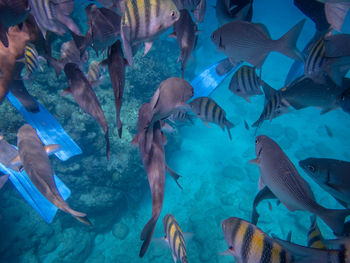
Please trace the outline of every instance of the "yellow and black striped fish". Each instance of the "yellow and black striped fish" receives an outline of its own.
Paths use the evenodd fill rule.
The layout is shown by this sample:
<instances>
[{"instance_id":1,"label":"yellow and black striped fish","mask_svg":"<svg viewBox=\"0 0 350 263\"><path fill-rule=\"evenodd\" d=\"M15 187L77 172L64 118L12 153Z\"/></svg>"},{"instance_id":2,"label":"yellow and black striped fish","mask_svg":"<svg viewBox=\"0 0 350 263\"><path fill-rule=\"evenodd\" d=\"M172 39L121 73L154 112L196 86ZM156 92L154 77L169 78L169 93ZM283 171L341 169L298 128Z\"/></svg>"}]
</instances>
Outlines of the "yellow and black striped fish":
<instances>
[{"instance_id":1,"label":"yellow and black striped fish","mask_svg":"<svg viewBox=\"0 0 350 263\"><path fill-rule=\"evenodd\" d=\"M121 34L123 42L125 55L131 67L133 64L133 57L132 46L142 42L146 42L145 49L145 55L152 46L152 42L157 36L165 31L175 23L180 18L180 13L172 0L125 0L124 3L123 13L121 25Z\"/></svg>"},{"instance_id":2,"label":"yellow and black striped fish","mask_svg":"<svg viewBox=\"0 0 350 263\"><path fill-rule=\"evenodd\" d=\"M311 216L311 224L310 228L308 232L308 244L307 242L308 247L311 247L321 249L325 249L327 248L323 242L323 238L319 228L316 221L316 216Z\"/></svg>"},{"instance_id":3,"label":"yellow and black striped fish","mask_svg":"<svg viewBox=\"0 0 350 263\"><path fill-rule=\"evenodd\" d=\"M100 80L101 78L101 72L100 65L98 61L92 61L90 65L88 71L88 77L87 75L88 81L91 83L89 84L94 83Z\"/></svg>"},{"instance_id":4,"label":"yellow and black striped fish","mask_svg":"<svg viewBox=\"0 0 350 263\"><path fill-rule=\"evenodd\" d=\"M224 110L212 99L208 97L198 97L189 103L192 109L193 113L194 113L208 126L207 122L210 122L219 125L224 131L226 126L230 138L232 141L232 135L231 137L230 129L234 127L235 125L230 122L226 119L226 114Z\"/></svg>"},{"instance_id":5,"label":"yellow and black striped fish","mask_svg":"<svg viewBox=\"0 0 350 263\"><path fill-rule=\"evenodd\" d=\"M25 62L27 73L25 77L24 75L24 79L28 79L36 70L38 68L41 70L39 71L43 71L43 69L39 62L39 60L43 59L43 58L39 56L37 50L36 50L34 45L30 43L27 43L25 47L24 54L24 64Z\"/></svg>"},{"instance_id":6,"label":"yellow and black striped fish","mask_svg":"<svg viewBox=\"0 0 350 263\"><path fill-rule=\"evenodd\" d=\"M307 75L313 75L322 71L324 71L325 61L326 61L325 54L326 51L324 37L322 36L319 40L315 42L315 43L311 48L308 55L305 63L304 74Z\"/></svg>"},{"instance_id":7,"label":"yellow and black striped fish","mask_svg":"<svg viewBox=\"0 0 350 263\"><path fill-rule=\"evenodd\" d=\"M235 258L237 262L246 263L287 263L292 262L292 256L289 252L256 226L246 221L236 217L231 217L221 222L225 240L228 246L228 253L232 254Z\"/></svg>"},{"instance_id":8,"label":"yellow and black striped fish","mask_svg":"<svg viewBox=\"0 0 350 263\"><path fill-rule=\"evenodd\" d=\"M261 80L256 73L255 67L245 66L241 66L235 73L232 78L229 86L229 90L233 92L236 95L242 97L248 102L250 103L249 97L255 95L261 95L263 94L260 88L261 84Z\"/></svg>"},{"instance_id":9,"label":"yellow and black striped fish","mask_svg":"<svg viewBox=\"0 0 350 263\"><path fill-rule=\"evenodd\" d=\"M165 239L169 245L169 246L172 251L172 255L175 263L176 263L178 259L181 263L187 263L187 254L183 234L178 223L173 215L169 214L168 214L163 218L163 222L165 234Z\"/></svg>"}]
</instances>

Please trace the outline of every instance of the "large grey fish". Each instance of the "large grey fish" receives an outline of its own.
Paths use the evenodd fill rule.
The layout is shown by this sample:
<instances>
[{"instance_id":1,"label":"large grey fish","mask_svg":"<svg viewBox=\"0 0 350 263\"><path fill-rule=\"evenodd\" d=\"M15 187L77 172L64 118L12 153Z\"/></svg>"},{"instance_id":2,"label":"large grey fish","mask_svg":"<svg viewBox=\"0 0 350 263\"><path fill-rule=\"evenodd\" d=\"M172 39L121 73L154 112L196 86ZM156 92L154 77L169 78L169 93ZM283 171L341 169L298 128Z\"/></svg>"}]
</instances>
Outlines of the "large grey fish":
<instances>
[{"instance_id":1,"label":"large grey fish","mask_svg":"<svg viewBox=\"0 0 350 263\"><path fill-rule=\"evenodd\" d=\"M174 262L175 263L179 260L182 263L186 263L188 262L187 258L187 254L186 250L184 237L180 227L177 221L173 215L169 214L167 214L163 219L163 223L165 235L165 239L171 249Z\"/></svg>"},{"instance_id":2,"label":"large grey fish","mask_svg":"<svg viewBox=\"0 0 350 263\"><path fill-rule=\"evenodd\" d=\"M240 67L234 74L229 85L229 90L233 92L234 94L243 98L248 102L250 103L249 97L252 96L257 95L261 95L263 94L260 87L264 82L263 81L257 74L255 69L256 68L245 65L245 66Z\"/></svg>"},{"instance_id":3,"label":"large grey fish","mask_svg":"<svg viewBox=\"0 0 350 263\"><path fill-rule=\"evenodd\" d=\"M296 44L298 38L305 22L305 20L303 20L298 23L278 40L272 40L266 27L262 24L256 24L244 21L237 20L226 24L214 31L211 36L211 39L215 46L227 56L231 61L236 63L245 61L259 69L260 69L270 52L275 51L279 52L293 59L303 61L303 54L297 49Z\"/></svg>"},{"instance_id":4,"label":"large grey fish","mask_svg":"<svg viewBox=\"0 0 350 263\"><path fill-rule=\"evenodd\" d=\"M254 201L252 221L255 224L258 220L258 215L256 209L257 204L263 199L275 197L279 199L286 207L290 211L303 210L314 214L322 219L333 231L337 235L342 235L344 231L344 221L347 216L350 215L350 210L339 210L326 208L318 204L315 200L312 190L306 181L301 177L293 164L277 143L270 138L264 135L256 136L255 145L255 150L257 158L251 161L258 164L261 176L258 184L264 187L262 189L257 195Z\"/></svg>"},{"instance_id":5,"label":"large grey fish","mask_svg":"<svg viewBox=\"0 0 350 263\"><path fill-rule=\"evenodd\" d=\"M226 119L226 114L224 110L212 99L208 97L197 97L197 98L193 100L189 103L191 107L193 113L197 115L198 119L199 117L208 127L210 126L206 123L209 122L219 125L224 131L226 126L229 136L230 140L232 140L232 136L230 130L232 127L236 126Z\"/></svg>"},{"instance_id":6,"label":"large grey fish","mask_svg":"<svg viewBox=\"0 0 350 263\"><path fill-rule=\"evenodd\" d=\"M111 10L107 8L99 8L93 4L89 4L85 9L86 14L88 19L88 30L83 41L77 42L76 43L82 55L86 49L90 45L94 49L97 55L99 50L103 50L107 48L113 44L118 38L120 31L121 16ZM76 40L78 38L73 38Z\"/></svg>"},{"instance_id":7,"label":"large grey fish","mask_svg":"<svg viewBox=\"0 0 350 263\"><path fill-rule=\"evenodd\" d=\"M128 65L123 53L121 42L118 40L109 48L108 53L108 58L101 63L107 64L112 85L114 93L115 100L116 114L118 134L121 139L122 133L122 123L120 119L120 112L122 104L122 100L124 88L125 80L125 74L126 66Z\"/></svg>"},{"instance_id":8,"label":"large grey fish","mask_svg":"<svg viewBox=\"0 0 350 263\"><path fill-rule=\"evenodd\" d=\"M8 47L9 44L7 34L8 28L12 26L17 25L21 23L26 19L28 15L30 10L30 6L29 5L28 0L0 0L0 40L5 47Z\"/></svg>"},{"instance_id":9,"label":"large grey fish","mask_svg":"<svg viewBox=\"0 0 350 263\"><path fill-rule=\"evenodd\" d=\"M195 18L197 22L203 22L205 13L206 11L206 0L173 0L173 1L178 9L180 10L184 10L185 9L189 11L193 12Z\"/></svg>"},{"instance_id":10,"label":"large grey fish","mask_svg":"<svg viewBox=\"0 0 350 263\"><path fill-rule=\"evenodd\" d=\"M178 59L181 63L181 68L182 78L184 78L184 71L187 61L195 47L198 38L197 33L198 35L197 25L193 21L190 14L185 8L180 11L180 17L178 21L174 25L174 32L170 35L175 38L176 38L181 51Z\"/></svg>"},{"instance_id":11,"label":"large grey fish","mask_svg":"<svg viewBox=\"0 0 350 263\"><path fill-rule=\"evenodd\" d=\"M260 262L273 263L289 263L293 262L291 253L256 226L242 219L235 217L231 217L224 220L221 225L226 243L227 243L228 249L224 254L229 254L235 256L236 262L243 263L256 263Z\"/></svg>"},{"instance_id":12,"label":"large grey fish","mask_svg":"<svg viewBox=\"0 0 350 263\"><path fill-rule=\"evenodd\" d=\"M144 53L147 54L156 38L174 24L179 19L180 15L178 10L172 0L164 0L160 1L156 0L125 0L124 3L122 20L121 25L121 33L125 55L130 66L133 66L133 55L132 48L138 47L143 42L145 42L145 49Z\"/></svg>"},{"instance_id":13,"label":"large grey fish","mask_svg":"<svg viewBox=\"0 0 350 263\"><path fill-rule=\"evenodd\" d=\"M31 8L31 12L35 19L44 37L46 36L46 31L51 31L59 35L63 35L67 32L67 28L76 34L81 35L80 29L78 27L70 16L74 9L74 0L57 0L53 1L49 0L28 0Z\"/></svg>"},{"instance_id":14,"label":"large grey fish","mask_svg":"<svg viewBox=\"0 0 350 263\"><path fill-rule=\"evenodd\" d=\"M93 89L84 74L75 63L67 63L64 68L65 73L68 81L69 86L65 91L64 89L63 95L71 93L79 106L84 112L92 116L99 124L103 130L105 134L107 159L110 160L110 148L109 133L108 124L103 111L96 95Z\"/></svg>"},{"instance_id":15,"label":"large grey fish","mask_svg":"<svg viewBox=\"0 0 350 263\"><path fill-rule=\"evenodd\" d=\"M53 151L57 150L57 145L49 145L44 147L34 128L27 124L25 124L18 130L17 137L17 144L19 156L13 161L14 163L18 162L22 163L23 167L31 181L40 192L53 204L58 208L70 214L78 220L86 224L91 225L85 214L74 210L64 201L58 190L53 177L54 173L51 167L49 158L48 158L47 154Z\"/></svg>"},{"instance_id":16,"label":"large grey fish","mask_svg":"<svg viewBox=\"0 0 350 263\"><path fill-rule=\"evenodd\" d=\"M299 162L299 166L317 183L325 190L338 200L344 207L349 207L350 203L350 179L349 175L350 169L350 162L339 160L323 158L308 158Z\"/></svg>"}]
</instances>

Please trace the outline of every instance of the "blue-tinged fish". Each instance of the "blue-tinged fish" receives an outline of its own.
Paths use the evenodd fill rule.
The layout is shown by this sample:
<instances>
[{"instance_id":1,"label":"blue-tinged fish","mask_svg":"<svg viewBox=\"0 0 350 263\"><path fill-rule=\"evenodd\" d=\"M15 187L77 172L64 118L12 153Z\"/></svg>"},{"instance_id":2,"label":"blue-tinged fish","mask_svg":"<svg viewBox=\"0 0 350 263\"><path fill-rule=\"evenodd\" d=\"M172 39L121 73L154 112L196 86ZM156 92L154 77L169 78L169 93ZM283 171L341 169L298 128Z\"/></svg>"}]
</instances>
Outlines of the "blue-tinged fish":
<instances>
[{"instance_id":1,"label":"blue-tinged fish","mask_svg":"<svg viewBox=\"0 0 350 263\"><path fill-rule=\"evenodd\" d=\"M102 77L101 72L100 63L97 61L92 61L89 67L88 72L87 78L91 85L92 85L100 81Z\"/></svg>"},{"instance_id":2,"label":"blue-tinged fish","mask_svg":"<svg viewBox=\"0 0 350 263\"><path fill-rule=\"evenodd\" d=\"M340 160L324 158L308 158L299 162L299 166L318 184L325 190L329 193L341 204L345 207L349 207L350 203L350 179L349 175L350 167L350 162Z\"/></svg>"},{"instance_id":3,"label":"blue-tinged fish","mask_svg":"<svg viewBox=\"0 0 350 263\"><path fill-rule=\"evenodd\" d=\"M169 214L167 214L163 219L163 223L165 235L165 239L169 246L172 252L172 255L175 263L178 261L182 263L186 263L188 262L187 258L187 254L186 250L184 237L180 227L177 221L173 215Z\"/></svg>"},{"instance_id":4,"label":"blue-tinged fish","mask_svg":"<svg viewBox=\"0 0 350 263\"><path fill-rule=\"evenodd\" d=\"M248 102L250 103L249 97L252 96L257 95L261 95L263 94L260 87L262 85L263 81L258 76L254 67L246 66L242 66L236 71L232 77L231 81L229 85L229 90L233 92L234 94L243 98Z\"/></svg>"},{"instance_id":5,"label":"blue-tinged fish","mask_svg":"<svg viewBox=\"0 0 350 263\"><path fill-rule=\"evenodd\" d=\"M180 11L180 18L174 25L174 32L169 36L171 36L177 39L179 47L181 51L178 59L181 63L181 68L182 78L184 78L184 71L187 61L194 49L198 38L197 33L198 35L197 25L193 21L189 12L185 9Z\"/></svg>"},{"instance_id":6,"label":"blue-tinged fish","mask_svg":"<svg viewBox=\"0 0 350 263\"><path fill-rule=\"evenodd\" d=\"M266 27L262 24L256 24L244 21L237 20L226 24L214 31L211 36L211 40L219 51L223 52L231 61L232 63L247 62L259 69L260 69L270 52L275 51L283 54L293 59L303 61L304 59L303 54L296 48L296 43L306 20L303 20L298 23L278 40L272 40Z\"/></svg>"},{"instance_id":7,"label":"blue-tinged fish","mask_svg":"<svg viewBox=\"0 0 350 263\"><path fill-rule=\"evenodd\" d=\"M209 122L219 125L224 131L226 126L228 133L230 140L232 140L232 136L230 130L231 128L235 127L235 125L226 119L226 114L224 110L212 99L208 97L197 97L197 98L193 100L189 103L194 114L203 121L204 124L209 127L210 126L206 123Z\"/></svg>"},{"instance_id":8,"label":"blue-tinged fish","mask_svg":"<svg viewBox=\"0 0 350 263\"><path fill-rule=\"evenodd\" d=\"M8 28L22 23L26 19L28 15L30 10L30 6L29 5L28 0L0 0L0 40L5 47L8 47L9 45L8 37L7 36Z\"/></svg>"},{"instance_id":9,"label":"blue-tinged fish","mask_svg":"<svg viewBox=\"0 0 350 263\"><path fill-rule=\"evenodd\" d=\"M242 219L235 217L231 217L221 222L223 223L221 224L224 236L228 249L224 254L232 254L238 263L257 263L261 262L266 263L289 263L293 262L291 253L256 226Z\"/></svg>"},{"instance_id":10,"label":"blue-tinged fish","mask_svg":"<svg viewBox=\"0 0 350 263\"><path fill-rule=\"evenodd\" d=\"M180 18L180 13L172 0L125 0L124 3L122 20L121 25L121 33L125 55L130 66L133 66L133 53L132 49L138 49L138 46L145 41L145 47L144 54L147 54L156 38L174 24Z\"/></svg>"},{"instance_id":11,"label":"blue-tinged fish","mask_svg":"<svg viewBox=\"0 0 350 263\"><path fill-rule=\"evenodd\" d=\"M257 164L259 168L261 177L259 183L263 187L257 195L254 201L252 219L253 224L257 223L259 215L256 210L257 204L261 201L268 198L276 198L285 205L288 210L292 212L298 210L307 211L321 218L333 231L337 235L342 235L344 232L344 220L350 213L350 209L343 210L326 208L318 204L315 199L312 191L308 183L301 177L293 164L277 143L270 138L264 135L256 136L255 145L256 159L250 161Z\"/></svg>"},{"instance_id":12,"label":"blue-tinged fish","mask_svg":"<svg viewBox=\"0 0 350 263\"><path fill-rule=\"evenodd\" d=\"M320 249L325 249L327 248L325 244L323 242L323 238L319 228L317 224L316 217L315 215L311 216L311 224L308 233L307 237L308 239L307 246L310 247Z\"/></svg>"},{"instance_id":13,"label":"blue-tinged fish","mask_svg":"<svg viewBox=\"0 0 350 263\"><path fill-rule=\"evenodd\" d=\"M58 190L53 177L54 173L51 167L50 161L47 155L56 151L61 147L58 145L50 145L44 146L37 134L34 128L27 124L25 124L18 130L17 137L18 156L11 162L15 164L21 163L31 181L40 192L53 204L58 208L70 214L79 221L91 226L91 223L84 213L73 210L63 199Z\"/></svg>"},{"instance_id":14,"label":"blue-tinged fish","mask_svg":"<svg viewBox=\"0 0 350 263\"><path fill-rule=\"evenodd\" d=\"M227 23L231 22L235 20L241 20L250 22L252 20L253 10L253 0L217 0L216 3L215 7L216 11L216 15L219 26L221 26Z\"/></svg>"},{"instance_id":15,"label":"blue-tinged fish","mask_svg":"<svg viewBox=\"0 0 350 263\"><path fill-rule=\"evenodd\" d=\"M64 95L71 93L79 106L84 112L92 116L99 124L103 130L105 135L106 145L106 151L107 159L110 160L110 150L109 131L108 124L101 106L95 93L89 82L83 73L76 64L72 63L67 63L64 68L64 71L68 81L69 87L61 94Z\"/></svg>"},{"instance_id":16,"label":"blue-tinged fish","mask_svg":"<svg viewBox=\"0 0 350 263\"><path fill-rule=\"evenodd\" d=\"M39 56L39 55L34 45L30 43L27 43L25 47L24 54L24 59L20 60L16 60L19 61L24 62L26 67L26 75L22 78L27 81L38 68L41 72L43 71L43 67L40 64L41 61L46 61L43 57Z\"/></svg>"}]
</instances>

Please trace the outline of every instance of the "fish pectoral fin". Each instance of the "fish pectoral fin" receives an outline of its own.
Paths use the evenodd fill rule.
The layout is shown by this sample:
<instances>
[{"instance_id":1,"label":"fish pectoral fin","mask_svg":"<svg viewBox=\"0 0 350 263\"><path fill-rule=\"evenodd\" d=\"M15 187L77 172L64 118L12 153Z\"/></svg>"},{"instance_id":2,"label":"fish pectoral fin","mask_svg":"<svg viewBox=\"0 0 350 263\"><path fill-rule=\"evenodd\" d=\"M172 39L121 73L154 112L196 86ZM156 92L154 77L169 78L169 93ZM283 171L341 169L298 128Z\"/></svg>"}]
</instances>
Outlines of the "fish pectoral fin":
<instances>
[{"instance_id":1,"label":"fish pectoral fin","mask_svg":"<svg viewBox=\"0 0 350 263\"><path fill-rule=\"evenodd\" d=\"M153 111L155 109L158 103L159 99L160 92L159 87L154 94L150 102L150 107Z\"/></svg>"},{"instance_id":2,"label":"fish pectoral fin","mask_svg":"<svg viewBox=\"0 0 350 263\"><path fill-rule=\"evenodd\" d=\"M181 176L182 178L182 176L178 174L174 171L167 165L166 164L166 169L167 171L175 181L176 183L180 188L180 189L184 190L183 189L179 183L178 184L178 180Z\"/></svg>"},{"instance_id":3,"label":"fish pectoral fin","mask_svg":"<svg viewBox=\"0 0 350 263\"><path fill-rule=\"evenodd\" d=\"M167 139L164 133L163 132L161 133L162 135L163 144L166 145L167 143ZM170 125L169 124L169 126L170 126Z\"/></svg>"},{"instance_id":4,"label":"fish pectoral fin","mask_svg":"<svg viewBox=\"0 0 350 263\"><path fill-rule=\"evenodd\" d=\"M259 158L256 158L251 160L248 162L250 163L259 165L260 163L260 159Z\"/></svg>"},{"instance_id":5,"label":"fish pectoral fin","mask_svg":"<svg viewBox=\"0 0 350 263\"><path fill-rule=\"evenodd\" d=\"M17 166L22 165L22 163L19 155L18 155L12 159L9 164L9 168L12 168Z\"/></svg>"},{"instance_id":6,"label":"fish pectoral fin","mask_svg":"<svg viewBox=\"0 0 350 263\"><path fill-rule=\"evenodd\" d=\"M132 146L137 146L138 144L138 134L136 134L133 138L131 142Z\"/></svg>"},{"instance_id":7,"label":"fish pectoral fin","mask_svg":"<svg viewBox=\"0 0 350 263\"><path fill-rule=\"evenodd\" d=\"M61 149L62 147L61 145L57 144L50 144L52 145L48 145L44 146L45 151L47 154L48 155L54 154L55 153Z\"/></svg>"},{"instance_id":8,"label":"fish pectoral fin","mask_svg":"<svg viewBox=\"0 0 350 263\"><path fill-rule=\"evenodd\" d=\"M142 56L144 56L148 53L151 48L153 44L153 42L145 42L144 45L144 55Z\"/></svg>"},{"instance_id":9,"label":"fish pectoral fin","mask_svg":"<svg viewBox=\"0 0 350 263\"><path fill-rule=\"evenodd\" d=\"M71 89L72 88L68 87L67 88L63 90L61 94L63 96L67 96L65 95L71 94Z\"/></svg>"},{"instance_id":10,"label":"fish pectoral fin","mask_svg":"<svg viewBox=\"0 0 350 263\"><path fill-rule=\"evenodd\" d=\"M26 62L24 57L22 58L20 58L16 60L16 62L25 64Z\"/></svg>"},{"instance_id":11,"label":"fish pectoral fin","mask_svg":"<svg viewBox=\"0 0 350 263\"><path fill-rule=\"evenodd\" d=\"M168 36L172 38L176 39L176 32L174 32L168 35Z\"/></svg>"},{"instance_id":12,"label":"fish pectoral fin","mask_svg":"<svg viewBox=\"0 0 350 263\"><path fill-rule=\"evenodd\" d=\"M209 128L210 128L210 126L205 120L201 119L204 124Z\"/></svg>"},{"instance_id":13,"label":"fish pectoral fin","mask_svg":"<svg viewBox=\"0 0 350 263\"><path fill-rule=\"evenodd\" d=\"M227 250L219 254L220 255L224 255L231 256L233 254L234 255L235 254L233 248L228 248Z\"/></svg>"}]
</instances>

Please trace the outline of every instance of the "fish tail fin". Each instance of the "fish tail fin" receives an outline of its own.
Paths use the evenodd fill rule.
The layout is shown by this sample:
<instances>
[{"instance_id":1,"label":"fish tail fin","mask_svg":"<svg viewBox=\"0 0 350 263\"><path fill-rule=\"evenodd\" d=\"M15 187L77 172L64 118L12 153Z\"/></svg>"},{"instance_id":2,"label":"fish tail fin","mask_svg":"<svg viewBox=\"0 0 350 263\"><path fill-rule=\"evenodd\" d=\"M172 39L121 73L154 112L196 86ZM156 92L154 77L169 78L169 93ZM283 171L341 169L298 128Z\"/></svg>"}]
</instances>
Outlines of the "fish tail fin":
<instances>
[{"instance_id":1,"label":"fish tail fin","mask_svg":"<svg viewBox=\"0 0 350 263\"><path fill-rule=\"evenodd\" d=\"M340 32L342 28L345 19L350 8L350 3L348 2L344 2L342 3L325 3L325 11L328 22L332 25L330 26Z\"/></svg>"},{"instance_id":2,"label":"fish tail fin","mask_svg":"<svg viewBox=\"0 0 350 263\"><path fill-rule=\"evenodd\" d=\"M64 205L60 207L59 208L64 211L70 214L74 217L86 217L86 214L72 209L65 201L64 204Z\"/></svg>"},{"instance_id":3,"label":"fish tail fin","mask_svg":"<svg viewBox=\"0 0 350 263\"><path fill-rule=\"evenodd\" d=\"M119 138L122 138L122 129L123 125L119 117L117 120L117 127Z\"/></svg>"},{"instance_id":4,"label":"fish tail fin","mask_svg":"<svg viewBox=\"0 0 350 263\"><path fill-rule=\"evenodd\" d=\"M139 257L143 257L147 250L151 241L155 228L159 215L157 216L152 216L152 217L147 223L143 229L141 235L141 240L144 241L141 248L139 255Z\"/></svg>"},{"instance_id":5,"label":"fish tail fin","mask_svg":"<svg viewBox=\"0 0 350 263\"><path fill-rule=\"evenodd\" d=\"M105 133L106 147L106 151L107 159L110 160L110 146L109 133L108 128Z\"/></svg>"},{"instance_id":6,"label":"fish tail fin","mask_svg":"<svg viewBox=\"0 0 350 263\"><path fill-rule=\"evenodd\" d=\"M277 51L293 59L301 61L304 61L304 57L303 55L298 49L296 45L299 36L302 30L306 20L304 19L299 22L277 41Z\"/></svg>"},{"instance_id":7,"label":"fish tail fin","mask_svg":"<svg viewBox=\"0 0 350 263\"><path fill-rule=\"evenodd\" d=\"M89 225L87 226L91 226L93 225L91 221L89 220L87 216L83 217L74 216L73 214L73 216L74 218L79 221L83 223L84 224Z\"/></svg>"},{"instance_id":8,"label":"fish tail fin","mask_svg":"<svg viewBox=\"0 0 350 263\"><path fill-rule=\"evenodd\" d=\"M332 229L335 235L342 235L344 231L344 222L347 216L350 215L350 209L326 209L325 212L318 216Z\"/></svg>"},{"instance_id":9,"label":"fish tail fin","mask_svg":"<svg viewBox=\"0 0 350 263\"><path fill-rule=\"evenodd\" d=\"M232 136L230 130L231 129L234 127L235 127L235 125L229 121L227 120L226 119L225 125L227 128L228 133L230 140L232 140Z\"/></svg>"},{"instance_id":10,"label":"fish tail fin","mask_svg":"<svg viewBox=\"0 0 350 263\"><path fill-rule=\"evenodd\" d=\"M63 69L63 66L61 62L50 56L46 55L44 55L45 58L48 64L49 65L50 65L54 68L56 75L56 77L58 77Z\"/></svg>"}]
</instances>

